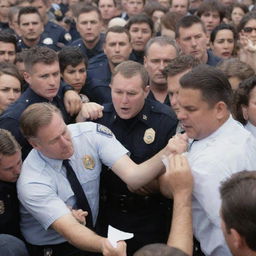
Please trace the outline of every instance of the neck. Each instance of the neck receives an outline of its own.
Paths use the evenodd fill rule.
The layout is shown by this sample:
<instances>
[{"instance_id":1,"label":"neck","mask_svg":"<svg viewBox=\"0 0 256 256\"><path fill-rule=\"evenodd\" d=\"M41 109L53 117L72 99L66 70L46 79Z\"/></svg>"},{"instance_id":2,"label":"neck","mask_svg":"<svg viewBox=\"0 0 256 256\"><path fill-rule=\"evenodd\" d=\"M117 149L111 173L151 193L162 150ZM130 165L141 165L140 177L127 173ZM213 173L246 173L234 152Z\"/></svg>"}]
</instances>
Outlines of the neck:
<instances>
[{"instance_id":1,"label":"neck","mask_svg":"<svg viewBox=\"0 0 256 256\"><path fill-rule=\"evenodd\" d=\"M28 47L32 47L35 46L39 43L40 39L40 36L38 39L34 40L28 40L24 38L22 38L22 39L26 46L27 45Z\"/></svg>"},{"instance_id":2,"label":"neck","mask_svg":"<svg viewBox=\"0 0 256 256\"><path fill-rule=\"evenodd\" d=\"M164 103L165 100L167 96L167 86L154 86L150 85L150 89L156 99L157 100L162 103Z\"/></svg>"},{"instance_id":3,"label":"neck","mask_svg":"<svg viewBox=\"0 0 256 256\"><path fill-rule=\"evenodd\" d=\"M88 49L93 49L96 45L98 42L100 38L100 35L97 39L92 42L87 42L83 40L83 41L85 45Z\"/></svg>"},{"instance_id":4,"label":"neck","mask_svg":"<svg viewBox=\"0 0 256 256\"><path fill-rule=\"evenodd\" d=\"M206 64L208 60L208 55L206 50L205 53L202 58L201 62L204 64Z\"/></svg>"}]
</instances>

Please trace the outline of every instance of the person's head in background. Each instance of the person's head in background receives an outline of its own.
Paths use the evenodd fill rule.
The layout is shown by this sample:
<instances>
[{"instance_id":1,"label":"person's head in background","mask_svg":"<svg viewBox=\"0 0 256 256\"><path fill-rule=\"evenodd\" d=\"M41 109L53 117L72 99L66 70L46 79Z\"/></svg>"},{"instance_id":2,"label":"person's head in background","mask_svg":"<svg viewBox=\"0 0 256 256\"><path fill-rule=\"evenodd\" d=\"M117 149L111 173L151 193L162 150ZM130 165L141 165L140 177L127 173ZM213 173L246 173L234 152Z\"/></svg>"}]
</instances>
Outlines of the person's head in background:
<instances>
[{"instance_id":1,"label":"person's head in background","mask_svg":"<svg viewBox=\"0 0 256 256\"><path fill-rule=\"evenodd\" d=\"M171 2L170 4L171 0L158 0L157 2L161 4L161 5L169 10L170 6Z\"/></svg>"},{"instance_id":2,"label":"person's head in background","mask_svg":"<svg viewBox=\"0 0 256 256\"><path fill-rule=\"evenodd\" d=\"M11 63L3 62L4 63L0 63L0 113L7 109L8 106L13 103L19 98L21 94L22 84L22 79L15 65Z\"/></svg>"},{"instance_id":3,"label":"person's head in background","mask_svg":"<svg viewBox=\"0 0 256 256\"><path fill-rule=\"evenodd\" d=\"M220 213L222 220L222 230L227 243L233 256L238 256L247 255L256 256L256 245L255 241L256 233L256 214L255 216L256 206L255 202L256 198L256 170L251 170L249 171L244 171L232 174L228 179L223 182L220 187L220 195L222 203L221 206Z\"/></svg>"},{"instance_id":4,"label":"person's head in background","mask_svg":"<svg viewBox=\"0 0 256 256\"><path fill-rule=\"evenodd\" d=\"M20 35L18 21L18 16L19 12L22 7L16 6L14 6L9 9L8 18L9 27L15 32L15 34L19 36Z\"/></svg>"},{"instance_id":5,"label":"person's head in background","mask_svg":"<svg viewBox=\"0 0 256 256\"><path fill-rule=\"evenodd\" d=\"M219 3L227 7L231 6L238 1L236 0L218 0Z\"/></svg>"},{"instance_id":6,"label":"person's head in background","mask_svg":"<svg viewBox=\"0 0 256 256\"><path fill-rule=\"evenodd\" d=\"M86 80L87 74L86 70L88 65L88 61L79 48L73 47L65 47L61 49L62 50L58 53L59 59L60 69L61 75L64 81L73 87L76 92L79 93L84 85Z\"/></svg>"},{"instance_id":7,"label":"person's head in background","mask_svg":"<svg viewBox=\"0 0 256 256\"><path fill-rule=\"evenodd\" d=\"M229 81L233 90L237 90L239 85L239 83L252 76L255 74L254 70L247 64L241 61L237 58L232 58L221 61L217 66L218 70L219 69L225 74Z\"/></svg>"},{"instance_id":8,"label":"person's head in background","mask_svg":"<svg viewBox=\"0 0 256 256\"><path fill-rule=\"evenodd\" d=\"M236 26L238 26L241 20L245 14L249 12L249 10L247 6L242 2L237 2L239 3L236 3L232 6L231 13L230 17L233 25Z\"/></svg>"},{"instance_id":9,"label":"person's head in background","mask_svg":"<svg viewBox=\"0 0 256 256\"><path fill-rule=\"evenodd\" d=\"M171 4L170 5L170 9L169 9L171 12L175 12L180 14L184 16L188 13L189 4L189 0L170 0Z\"/></svg>"},{"instance_id":10,"label":"person's head in background","mask_svg":"<svg viewBox=\"0 0 256 256\"><path fill-rule=\"evenodd\" d=\"M108 24L108 23L113 17L117 16L117 5L116 0L99 0L98 3L98 7L101 13L102 18L103 22L103 23Z\"/></svg>"},{"instance_id":11,"label":"person's head in background","mask_svg":"<svg viewBox=\"0 0 256 256\"><path fill-rule=\"evenodd\" d=\"M215 0L215 1L208 2L210 1L203 2L200 6L197 11L197 16L199 16L204 24L205 27L209 36L213 29L221 23L225 15L225 12L222 6Z\"/></svg>"},{"instance_id":12,"label":"person's head in background","mask_svg":"<svg viewBox=\"0 0 256 256\"><path fill-rule=\"evenodd\" d=\"M172 39L175 39L175 28L177 23L183 16L182 14L176 13L168 12L163 16L161 18L160 32L161 36L166 36Z\"/></svg>"},{"instance_id":13,"label":"person's head in background","mask_svg":"<svg viewBox=\"0 0 256 256\"><path fill-rule=\"evenodd\" d=\"M189 11L191 14L195 14L198 9L203 2L205 0L190 0L189 3L190 1L189 6Z\"/></svg>"},{"instance_id":14,"label":"person's head in background","mask_svg":"<svg viewBox=\"0 0 256 256\"><path fill-rule=\"evenodd\" d=\"M127 0L126 5L126 11L129 18L135 15L142 13L144 8L145 2L145 0Z\"/></svg>"},{"instance_id":15,"label":"person's head in background","mask_svg":"<svg viewBox=\"0 0 256 256\"><path fill-rule=\"evenodd\" d=\"M256 126L256 76L254 75L245 80L240 83L238 88L236 91L234 99L234 107L233 114L236 120L240 122L245 125L249 122L254 126Z\"/></svg>"},{"instance_id":16,"label":"person's head in background","mask_svg":"<svg viewBox=\"0 0 256 256\"><path fill-rule=\"evenodd\" d=\"M153 35L154 33L154 25L152 20L145 14L138 14L140 15L135 15L131 17L125 27L128 30L131 37L131 43L133 50L142 52L143 50L144 52L145 46L146 44Z\"/></svg>"},{"instance_id":17,"label":"person's head in background","mask_svg":"<svg viewBox=\"0 0 256 256\"><path fill-rule=\"evenodd\" d=\"M17 53L16 55L15 64L17 68L19 73L22 77L23 78L24 78L23 73L24 75L25 69L24 58L27 50L25 49L21 50L23 51Z\"/></svg>"},{"instance_id":18,"label":"person's head in background","mask_svg":"<svg viewBox=\"0 0 256 256\"><path fill-rule=\"evenodd\" d=\"M214 55L219 57L223 59L227 59L230 58L235 55L236 45L238 37L235 28L231 25L223 23L221 23L221 24L214 28L215 29L211 32L210 39L210 46L212 50Z\"/></svg>"},{"instance_id":19,"label":"person's head in background","mask_svg":"<svg viewBox=\"0 0 256 256\"><path fill-rule=\"evenodd\" d=\"M16 57L17 47L17 41L16 37L12 33L5 31L0 31L0 62L9 62L14 63Z\"/></svg>"},{"instance_id":20,"label":"person's head in background","mask_svg":"<svg viewBox=\"0 0 256 256\"><path fill-rule=\"evenodd\" d=\"M154 32L156 33L160 32L161 18L161 17L165 15L165 14L168 10L169 9L163 6L158 2L154 2L148 1L145 6L144 9L144 13L145 13L153 20L154 26Z\"/></svg>"}]
</instances>

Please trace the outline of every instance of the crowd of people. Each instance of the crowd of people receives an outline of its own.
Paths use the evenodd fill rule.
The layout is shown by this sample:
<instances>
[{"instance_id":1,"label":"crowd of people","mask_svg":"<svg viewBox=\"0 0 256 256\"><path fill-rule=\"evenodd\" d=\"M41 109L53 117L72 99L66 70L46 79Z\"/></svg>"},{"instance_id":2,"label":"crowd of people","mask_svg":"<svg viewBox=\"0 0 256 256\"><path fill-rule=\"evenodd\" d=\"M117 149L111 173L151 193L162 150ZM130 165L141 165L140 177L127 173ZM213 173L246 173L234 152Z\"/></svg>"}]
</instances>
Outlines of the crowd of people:
<instances>
[{"instance_id":1,"label":"crowd of people","mask_svg":"<svg viewBox=\"0 0 256 256\"><path fill-rule=\"evenodd\" d=\"M134 256L247 256L256 255L256 137L256 2L251 0L18 0L0 0L0 256L78 256L83 255ZM116 248L107 238L109 225L134 235L132 239L117 242Z\"/></svg>"}]
</instances>

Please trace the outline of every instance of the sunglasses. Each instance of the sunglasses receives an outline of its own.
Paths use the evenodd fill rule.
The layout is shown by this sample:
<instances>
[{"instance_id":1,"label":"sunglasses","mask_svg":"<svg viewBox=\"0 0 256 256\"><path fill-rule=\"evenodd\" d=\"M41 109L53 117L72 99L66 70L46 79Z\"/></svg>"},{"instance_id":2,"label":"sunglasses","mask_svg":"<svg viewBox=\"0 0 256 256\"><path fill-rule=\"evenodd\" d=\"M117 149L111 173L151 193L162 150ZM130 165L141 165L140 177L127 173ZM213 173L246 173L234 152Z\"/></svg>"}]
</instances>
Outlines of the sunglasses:
<instances>
[{"instance_id":1,"label":"sunglasses","mask_svg":"<svg viewBox=\"0 0 256 256\"><path fill-rule=\"evenodd\" d=\"M245 27L244 26L243 31L247 33L251 33L253 30L256 31L256 28L250 27Z\"/></svg>"}]
</instances>

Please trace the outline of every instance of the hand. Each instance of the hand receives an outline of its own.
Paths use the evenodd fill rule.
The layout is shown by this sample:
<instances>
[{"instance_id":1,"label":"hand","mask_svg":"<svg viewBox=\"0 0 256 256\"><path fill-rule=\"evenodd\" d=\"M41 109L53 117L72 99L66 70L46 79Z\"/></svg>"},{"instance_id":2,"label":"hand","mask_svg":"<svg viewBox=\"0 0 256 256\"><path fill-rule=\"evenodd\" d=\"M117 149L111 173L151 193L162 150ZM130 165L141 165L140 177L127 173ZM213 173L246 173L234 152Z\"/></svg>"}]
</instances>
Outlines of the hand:
<instances>
[{"instance_id":1,"label":"hand","mask_svg":"<svg viewBox=\"0 0 256 256\"><path fill-rule=\"evenodd\" d=\"M166 155L175 154L180 154L187 151L188 143L188 137L185 132L184 134L177 134L170 139L168 143L167 148L166 147L168 154Z\"/></svg>"},{"instance_id":2,"label":"hand","mask_svg":"<svg viewBox=\"0 0 256 256\"><path fill-rule=\"evenodd\" d=\"M64 104L67 112L72 116L76 114L80 111L82 104L80 96L76 92L72 90L69 90L65 92L64 97Z\"/></svg>"},{"instance_id":3,"label":"hand","mask_svg":"<svg viewBox=\"0 0 256 256\"><path fill-rule=\"evenodd\" d=\"M183 195L185 194L191 196L193 187L193 178L189 164L186 157L182 155L176 154L177 155L173 155L169 156L169 165L166 169L165 173L159 177L159 181L160 189L163 195L169 198L174 197L179 194Z\"/></svg>"},{"instance_id":4,"label":"hand","mask_svg":"<svg viewBox=\"0 0 256 256\"><path fill-rule=\"evenodd\" d=\"M83 209L79 209L77 210L71 209L72 216L75 217L76 220L81 224L85 226L86 224L86 218L84 217L88 216L88 212L86 211L81 210Z\"/></svg>"},{"instance_id":5,"label":"hand","mask_svg":"<svg viewBox=\"0 0 256 256\"><path fill-rule=\"evenodd\" d=\"M76 119L77 122L82 122L88 119L91 120L95 120L102 117L103 115L103 111L104 107L103 106L93 102L88 102L90 103L83 103L82 106L81 110L79 113L79 114Z\"/></svg>"},{"instance_id":6,"label":"hand","mask_svg":"<svg viewBox=\"0 0 256 256\"><path fill-rule=\"evenodd\" d=\"M111 244L108 239L104 239L102 253L105 256L126 256L126 243L123 241L119 241L117 244L117 248L114 248Z\"/></svg>"}]
</instances>

